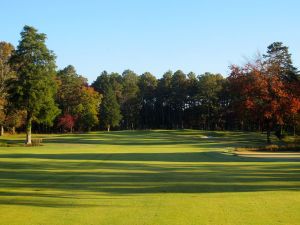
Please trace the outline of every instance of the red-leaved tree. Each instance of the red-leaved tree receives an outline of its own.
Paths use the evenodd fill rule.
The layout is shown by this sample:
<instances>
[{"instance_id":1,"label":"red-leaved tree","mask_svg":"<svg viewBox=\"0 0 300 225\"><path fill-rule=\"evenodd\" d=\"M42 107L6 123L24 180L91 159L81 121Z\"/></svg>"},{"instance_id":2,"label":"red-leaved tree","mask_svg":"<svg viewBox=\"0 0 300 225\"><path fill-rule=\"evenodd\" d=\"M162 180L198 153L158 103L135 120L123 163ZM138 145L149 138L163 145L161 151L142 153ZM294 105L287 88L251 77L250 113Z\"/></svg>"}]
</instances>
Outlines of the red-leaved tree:
<instances>
[{"instance_id":1,"label":"red-leaved tree","mask_svg":"<svg viewBox=\"0 0 300 225\"><path fill-rule=\"evenodd\" d=\"M72 115L68 114L66 114L62 115L59 119L58 126L61 127L65 130L70 130L68 131L72 132L75 124L75 119Z\"/></svg>"},{"instance_id":2,"label":"red-leaved tree","mask_svg":"<svg viewBox=\"0 0 300 225\"><path fill-rule=\"evenodd\" d=\"M261 125L262 123L267 132L267 140L270 144L270 135L272 130L277 126L283 126L289 118L296 116L300 109L300 99L298 93L299 83L292 82L288 82L282 79L279 68L274 64L265 64L262 60L258 60L254 63L250 63L242 67L234 66L231 67L231 74L228 79L230 83L231 90L233 94L233 101L232 103L241 118L250 118L254 121L256 121Z\"/></svg>"}]
</instances>

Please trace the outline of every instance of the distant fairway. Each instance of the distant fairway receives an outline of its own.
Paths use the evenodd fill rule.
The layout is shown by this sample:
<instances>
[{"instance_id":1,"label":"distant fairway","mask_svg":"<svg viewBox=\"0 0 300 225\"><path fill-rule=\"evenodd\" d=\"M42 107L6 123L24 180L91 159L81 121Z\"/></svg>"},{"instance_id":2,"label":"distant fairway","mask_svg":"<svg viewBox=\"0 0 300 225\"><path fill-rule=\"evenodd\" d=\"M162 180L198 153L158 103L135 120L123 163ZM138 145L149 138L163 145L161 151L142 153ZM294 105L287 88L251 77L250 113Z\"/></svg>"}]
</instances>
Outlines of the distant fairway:
<instances>
[{"instance_id":1,"label":"distant fairway","mask_svg":"<svg viewBox=\"0 0 300 225\"><path fill-rule=\"evenodd\" d=\"M187 131L144 131L102 132L73 135L52 135L44 136L44 147L0 147L0 225L7 225L110 225L190 225L202 224L207 225L300 225L300 161L284 159L268 159L242 158L226 153L236 146L251 146L265 144L265 135L253 133ZM18 143L24 136L8 136L0 139L12 143Z\"/></svg>"}]
</instances>

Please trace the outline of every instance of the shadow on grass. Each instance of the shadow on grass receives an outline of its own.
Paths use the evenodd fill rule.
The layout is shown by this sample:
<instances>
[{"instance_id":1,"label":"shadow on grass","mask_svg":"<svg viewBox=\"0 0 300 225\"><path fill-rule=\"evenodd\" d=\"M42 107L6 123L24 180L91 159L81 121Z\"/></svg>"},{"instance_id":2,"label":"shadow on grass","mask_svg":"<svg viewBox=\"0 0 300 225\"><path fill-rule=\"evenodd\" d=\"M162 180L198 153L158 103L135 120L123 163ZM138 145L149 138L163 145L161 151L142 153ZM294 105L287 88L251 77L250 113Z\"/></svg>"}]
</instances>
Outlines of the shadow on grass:
<instances>
[{"instance_id":1,"label":"shadow on grass","mask_svg":"<svg viewBox=\"0 0 300 225\"><path fill-rule=\"evenodd\" d=\"M240 157L235 155L219 152L209 151L207 152L185 152L163 153L71 153L49 154L27 153L0 154L0 158L15 159L33 159L54 160L58 160L67 161L71 160L84 161L91 160L90 164L94 161L106 161L104 160L122 161L129 162L127 161L144 162L198 162L204 163L231 162L295 162L300 161L300 158L252 158Z\"/></svg>"},{"instance_id":2,"label":"shadow on grass","mask_svg":"<svg viewBox=\"0 0 300 225\"><path fill-rule=\"evenodd\" d=\"M117 196L128 196L140 194L185 193L218 193L272 191L298 191L300 187L300 165L298 159L265 159L245 158L221 153L220 149L228 147L249 146L264 144L264 139L258 134L237 132L228 134L219 132L212 134L213 138L203 140L202 135L208 135L208 132L192 131L140 131L136 132L129 131L125 132L99 133L55 136L45 136L45 142L61 146L58 144L80 144L134 146L159 146L168 145L185 149L185 146L206 149L205 152L182 152L156 153L61 153L57 154L41 153L9 153L5 151L0 154L0 205L17 205L47 207L92 207L97 205L89 204L76 204L73 200L77 198L82 198L88 201L88 197L83 195L87 192L95 198L101 198L107 194L113 198ZM20 140L7 140L15 143ZM215 147L219 151L212 151Z\"/></svg>"},{"instance_id":3,"label":"shadow on grass","mask_svg":"<svg viewBox=\"0 0 300 225\"><path fill-rule=\"evenodd\" d=\"M168 131L160 130L155 131L128 131L112 132L110 133L106 132L87 134L58 136L45 139L45 143L62 144L81 144L104 145L131 146L164 146L173 145L178 146L182 145L198 148L205 148L209 149L216 148L241 147L264 146L266 142L264 135L252 132L223 132L203 131L187 130L189 131L175 130ZM277 143L278 141L273 142Z\"/></svg>"},{"instance_id":4,"label":"shadow on grass","mask_svg":"<svg viewBox=\"0 0 300 225\"><path fill-rule=\"evenodd\" d=\"M77 144L100 145L134 146L149 146L184 145L192 146L198 148L242 147L264 145L266 144L265 138L261 135L257 133L235 132L227 133L229 132L214 132L187 130L189 131L173 130L169 131L161 130L155 131L131 131L107 132L103 132L84 134L76 134L54 135L48 136L38 135L38 137L44 137L44 143L59 144ZM15 145L23 142L23 140L17 139L14 140L10 139L3 139L7 144Z\"/></svg>"},{"instance_id":5,"label":"shadow on grass","mask_svg":"<svg viewBox=\"0 0 300 225\"><path fill-rule=\"evenodd\" d=\"M296 163L288 163L282 160L278 164L277 160L247 159L215 152L206 152L198 153L189 152L185 153L143 153L83 154L1 154L0 156L3 160L0 165L0 190L14 190L14 192L6 191L0 191L0 204L6 204L51 207L66 207L70 206L81 207L92 207L93 204L82 205L70 204L52 200L57 198L74 199L74 195L59 195L55 193L43 193L43 190L53 190L65 193L92 192L97 196L101 193L113 195L124 195L172 193L215 193L238 192L277 191L299 191L300 186L300 165ZM29 193L21 190L33 190Z\"/></svg>"},{"instance_id":6,"label":"shadow on grass","mask_svg":"<svg viewBox=\"0 0 300 225\"><path fill-rule=\"evenodd\" d=\"M3 205L8 205L27 206L41 207L60 208L69 208L70 206L80 208L93 207L102 206L109 207L109 205L103 205L87 204L65 203L57 202L53 201L53 202L45 200L37 199L38 200L28 199L13 199L15 200L7 199L0 199L0 204ZM54 195L51 197L55 197ZM29 196L32 197L34 196Z\"/></svg>"}]
</instances>

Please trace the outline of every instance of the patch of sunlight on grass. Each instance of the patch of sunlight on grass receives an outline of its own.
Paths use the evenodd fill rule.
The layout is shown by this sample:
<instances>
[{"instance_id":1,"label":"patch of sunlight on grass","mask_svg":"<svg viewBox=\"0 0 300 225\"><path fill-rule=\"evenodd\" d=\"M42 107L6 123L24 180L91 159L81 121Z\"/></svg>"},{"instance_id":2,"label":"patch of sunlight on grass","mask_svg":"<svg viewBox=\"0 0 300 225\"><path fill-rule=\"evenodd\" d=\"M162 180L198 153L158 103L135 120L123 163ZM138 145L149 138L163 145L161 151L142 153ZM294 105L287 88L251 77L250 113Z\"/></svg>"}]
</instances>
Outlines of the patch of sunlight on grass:
<instances>
[{"instance_id":1,"label":"patch of sunlight on grass","mask_svg":"<svg viewBox=\"0 0 300 225\"><path fill-rule=\"evenodd\" d=\"M92 132L88 134L34 135L34 137L43 138L43 147L0 147L0 224L7 225L32 224L55 225L116 224L128 225L137 224L173 224L177 225L190 224L259 225L263 224L282 225L296 225L300 219L300 162L286 159L267 159L243 158L230 154L230 150L237 147L260 146L265 144L266 136L259 133L227 132L210 132L191 130L156 130L146 131ZM25 136L21 135L0 137L1 142L22 143Z\"/></svg>"}]
</instances>

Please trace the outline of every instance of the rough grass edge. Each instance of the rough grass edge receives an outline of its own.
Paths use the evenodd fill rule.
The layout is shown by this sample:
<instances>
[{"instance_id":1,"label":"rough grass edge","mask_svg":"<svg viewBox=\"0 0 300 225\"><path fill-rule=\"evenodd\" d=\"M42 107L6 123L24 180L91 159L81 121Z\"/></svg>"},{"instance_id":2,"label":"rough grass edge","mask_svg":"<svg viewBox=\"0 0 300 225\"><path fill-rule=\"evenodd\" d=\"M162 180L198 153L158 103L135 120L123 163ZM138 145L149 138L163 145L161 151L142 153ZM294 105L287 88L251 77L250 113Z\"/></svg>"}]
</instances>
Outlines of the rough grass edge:
<instances>
[{"instance_id":1,"label":"rough grass edge","mask_svg":"<svg viewBox=\"0 0 300 225\"><path fill-rule=\"evenodd\" d=\"M296 143L298 144L290 144L282 145L272 144L264 146L256 147L239 147L235 148L235 151L240 152L250 151L267 152L300 152L300 144Z\"/></svg>"}]
</instances>

